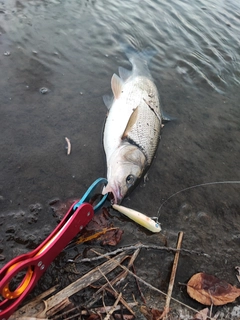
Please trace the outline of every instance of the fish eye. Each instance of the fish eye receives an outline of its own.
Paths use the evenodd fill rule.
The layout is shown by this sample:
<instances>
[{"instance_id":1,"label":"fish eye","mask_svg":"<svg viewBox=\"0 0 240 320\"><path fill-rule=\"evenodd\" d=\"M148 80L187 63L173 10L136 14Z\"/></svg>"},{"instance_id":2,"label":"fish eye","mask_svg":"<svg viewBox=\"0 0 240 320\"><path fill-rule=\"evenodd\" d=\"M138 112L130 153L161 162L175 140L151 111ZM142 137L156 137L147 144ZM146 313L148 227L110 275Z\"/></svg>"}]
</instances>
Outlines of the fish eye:
<instances>
[{"instance_id":1,"label":"fish eye","mask_svg":"<svg viewBox=\"0 0 240 320\"><path fill-rule=\"evenodd\" d=\"M134 175L131 174L127 176L126 181L127 185L129 186L133 185L133 184L135 180L135 179Z\"/></svg>"}]
</instances>

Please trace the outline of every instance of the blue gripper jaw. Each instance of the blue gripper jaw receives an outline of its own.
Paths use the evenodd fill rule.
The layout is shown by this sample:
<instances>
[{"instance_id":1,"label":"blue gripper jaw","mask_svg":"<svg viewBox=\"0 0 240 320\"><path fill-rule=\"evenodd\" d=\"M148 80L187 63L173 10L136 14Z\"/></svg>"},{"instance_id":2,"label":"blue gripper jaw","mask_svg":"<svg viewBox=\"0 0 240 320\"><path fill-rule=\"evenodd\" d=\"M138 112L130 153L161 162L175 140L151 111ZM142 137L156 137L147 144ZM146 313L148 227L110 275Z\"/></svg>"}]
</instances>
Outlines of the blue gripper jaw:
<instances>
[{"instance_id":1,"label":"blue gripper jaw","mask_svg":"<svg viewBox=\"0 0 240 320\"><path fill-rule=\"evenodd\" d=\"M108 182L107 179L103 178L99 178L92 183L92 184L87 190L81 199L73 206L74 211L82 204L90 201L92 197L98 193L102 193L101 192L103 188L107 183ZM103 205L107 198L108 194L105 194L101 199L94 207L94 212L96 212Z\"/></svg>"}]
</instances>

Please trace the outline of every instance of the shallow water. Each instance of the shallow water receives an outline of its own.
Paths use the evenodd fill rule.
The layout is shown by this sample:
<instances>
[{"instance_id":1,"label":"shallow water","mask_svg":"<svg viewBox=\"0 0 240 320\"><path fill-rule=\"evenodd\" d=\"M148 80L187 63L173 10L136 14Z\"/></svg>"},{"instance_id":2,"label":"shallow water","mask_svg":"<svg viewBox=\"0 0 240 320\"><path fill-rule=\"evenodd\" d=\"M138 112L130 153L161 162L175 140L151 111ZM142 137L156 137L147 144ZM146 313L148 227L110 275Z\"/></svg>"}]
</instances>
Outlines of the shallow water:
<instances>
[{"instance_id":1,"label":"shallow water","mask_svg":"<svg viewBox=\"0 0 240 320\"><path fill-rule=\"evenodd\" d=\"M173 194L187 187L213 181L237 181L240 176L239 158L240 128L239 90L240 76L240 5L237 0L221 1L141 1L49 1L6 1L0 0L0 110L1 146L0 205L1 215L0 232L2 265L15 255L32 249L49 234L57 223L48 204L52 198L79 198L95 179L106 174L105 161L101 139L104 120L107 111L101 96L110 92L110 79L119 66L131 67L124 53L123 44L132 44L140 50L150 46L156 53L151 62L149 68L159 90L163 110L176 120L165 125L155 160L149 171L149 179L144 186L139 186L123 204L153 216L157 216L160 205ZM186 282L193 273L200 271L214 274L236 285L234 266L239 265L240 223L239 184L218 184L195 188L176 194L163 205L160 211L160 219L163 231L161 235L151 235L114 212L114 223L123 226L125 232L121 245L142 241L146 243L163 244L163 234L169 245L175 245L179 230L185 231L183 247L211 254L211 258L183 255L180 260L176 282ZM155 254L151 265L142 258L148 271L152 269L147 278L154 283L157 269L164 270L158 282L167 280L173 257ZM70 138L73 152L67 157L65 137ZM174 295L190 303L177 287ZM49 92L42 94L40 88L47 88Z\"/></svg>"}]
</instances>

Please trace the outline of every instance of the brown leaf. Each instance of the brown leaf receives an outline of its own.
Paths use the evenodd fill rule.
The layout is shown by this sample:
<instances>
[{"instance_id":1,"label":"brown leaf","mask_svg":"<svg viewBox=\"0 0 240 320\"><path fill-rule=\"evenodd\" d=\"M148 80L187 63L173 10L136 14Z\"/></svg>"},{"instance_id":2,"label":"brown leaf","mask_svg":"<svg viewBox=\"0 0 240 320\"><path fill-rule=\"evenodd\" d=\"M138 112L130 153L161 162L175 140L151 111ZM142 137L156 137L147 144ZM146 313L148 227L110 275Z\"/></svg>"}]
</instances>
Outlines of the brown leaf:
<instances>
[{"instance_id":1,"label":"brown leaf","mask_svg":"<svg viewBox=\"0 0 240 320\"><path fill-rule=\"evenodd\" d=\"M118 228L111 228L113 229L109 231L104 235L104 239L103 237L101 237L102 245L105 245L116 246L121 240L123 232L124 231Z\"/></svg>"},{"instance_id":2,"label":"brown leaf","mask_svg":"<svg viewBox=\"0 0 240 320\"><path fill-rule=\"evenodd\" d=\"M163 315L163 311L156 309L150 308L146 306L141 306L140 309L141 313L145 316L147 320L161 320Z\"/></svg>"},{"instance_id":3,"label":"brown leaf","mask_svg":"<svg viewBox=\"0 0 240 320\"><path fill-rule=\"evenodd\" d=\"M209 310L210 309L206 308L201 310L196 314L195 313L194 320L207 320L209 312Z\"/></svg>"},{"instance_id":4,"label":"brown leaf","mask_svg":"<svg viewBox=\"0 0 240 320\"><path fill-rule=\"evenodd\" d=\"M77 242L78 243L86 241L89 241L97 238L101 243L103 245L109 245L114 246L118 244L120 242L123 232L122 230L118 228L114 228L113 225L109 219L109 215L107 210L106 208L102 208L101 212L98 213L93 216L93 218L85 228L81 234L81 236Z\"/></svg>"},{"instance_id":5,"label":"brown leaf","mask_svg":"<svg viewBox=\"0 0 240 320\"><path fill-rule=\"evenodd\" d=\"M219 312L218 312L214 315L215 316L211 315L209 308L206 308L201 310L194 316L193 320L208 320L211 316L211 320L212 319L218 320L217 319L219 315Z\"/></svg>"},{"instance_id":6,"label":"brown leaf","mask_svg":"<svg viewBox=\"0 0 240 320\"><path fill-rule=\"evenodd\" d=\"M88 320L100 320L101 319L99 315L95 314L91 314L87 319Z\"/></svg>"},{"instance_id":7,"label":"brown leaf","mask_svg":"<svg viewBox=\"0 0 240 320\"><path fill-rule=\"evenodd\" d=\"M59 199L54 199L49 202L49 204L51 207L55 215L61 220L65 215L68 211L72 204L78 200L76 199L71 198L64 201L63 201Z\"/></svg>"},{"instance_id":8,"label":"brown leaf","mask_svg":"<svg viewBox=\"0 0 240 320\"><path fill-rule=\"evenodd\" d=\"M102 245L107 245L114 246L118 244L121 240L123 232L123 230L114 227L109 219L109 214L107 208L102 208L101 211L94 215L93 218L83 230L82 230L80 238L77 240L76 244L77 244L98 239ZM69 199L62 201L59 199L54 199L49 203L52 209L59 219L61 220L67 212L73 203L77 201L76 199Z\"/></svg>"},{"instance_id":9,"label":"brown leaf","mask_svg":"<svg viewBox=\"0 0 240 320\"><path fill-rule=\"evenodd\" d=\"M105 228L103 229L102 230L95 233L91 234L87 232L86 232L82 235L80 236L76 242L76 244L78 244L90 241L101 237L104 236L105 239L106 237L106 233L110 233L109 232L114 230L114 231L118 229L119 228L108 228L110 229Z\"/></svg>"},{"instance_id":10,"label":"brown leaf","mask_svg":"<svg viewBox=\"0 0 240 320\"><path fill-rule=\"evenodd\" d=\"M237 287L232 286L225 281L219 279L214 276L203 273L194 274L187 284L187 291L190 296L191 297L201 303L205 305L223 305L234 301L238 297L240 296L240 289L236 288Z\"/></svg>"}]
</instances>

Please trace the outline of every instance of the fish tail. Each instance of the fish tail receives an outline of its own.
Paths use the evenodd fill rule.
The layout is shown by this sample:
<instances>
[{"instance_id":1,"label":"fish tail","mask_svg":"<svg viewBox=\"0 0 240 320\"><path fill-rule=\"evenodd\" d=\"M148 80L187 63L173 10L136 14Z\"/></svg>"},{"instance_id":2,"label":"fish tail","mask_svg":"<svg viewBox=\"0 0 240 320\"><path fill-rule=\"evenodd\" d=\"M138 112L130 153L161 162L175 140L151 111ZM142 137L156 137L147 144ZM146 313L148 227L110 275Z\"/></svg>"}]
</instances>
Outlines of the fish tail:
<instances>
[{"instance_id":1,"label":"fish tail","mask_svg":"<svg viewBox=\"0 0 240 320\"><path fill-rule=\"evenodd\" d=\"M154 49L149 47L140 51L132 46L128 45L122 45L124 51L127 57L131 63L133 67L133 72L136 70L141 73L144 73L146 76L146 72L150 75L148 68L148 65L151 60L157 53L158 52Z\"/></svg>"},{"instance_id":2,"label":"fish tail","mask_svg":"<svg viewBox=\"0 0 240 320\"><path fill-rule=\"evenodd\" d=\"M146 63L149 63L151 60L156 54L156 50L151 48L147 48L142 50L143 51L139 51L135 49L130 47L131 48L127 48L126 52L125 50L126 55L131 63L133 64L137 62L136 61L140 60L141 61L146 61Z\"/></svg>"}]
</instances>

